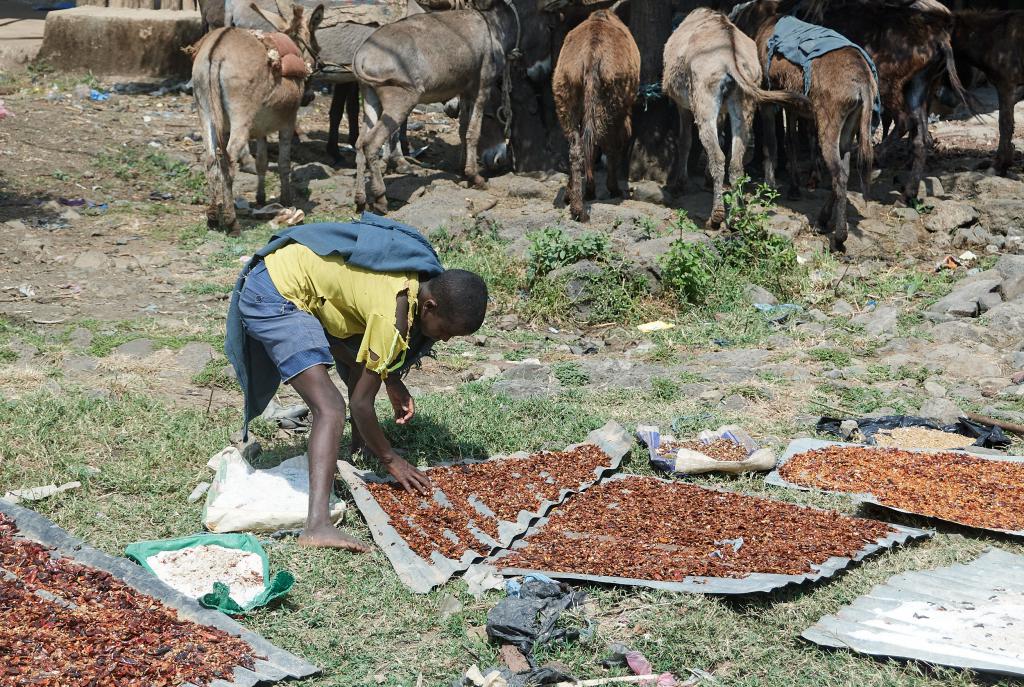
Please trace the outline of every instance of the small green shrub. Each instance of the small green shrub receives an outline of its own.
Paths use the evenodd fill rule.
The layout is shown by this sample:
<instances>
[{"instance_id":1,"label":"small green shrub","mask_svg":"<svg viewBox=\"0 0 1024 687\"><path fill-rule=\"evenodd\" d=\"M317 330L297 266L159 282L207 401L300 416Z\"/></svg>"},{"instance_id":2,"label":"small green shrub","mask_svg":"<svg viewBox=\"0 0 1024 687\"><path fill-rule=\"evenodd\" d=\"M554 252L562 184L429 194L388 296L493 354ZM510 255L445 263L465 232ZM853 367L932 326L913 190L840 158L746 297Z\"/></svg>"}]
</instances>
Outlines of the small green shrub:
<instances>
[{"instance_id":1,"label":"small green shrub","mask_svg":"<svg viewBox=\"0 0 1024 687\"><path fill-rule=\"evenodd\" d=\"M606 235L594 232L588 232L574 238L566 236L562 229L555 227L549 227L528 234L529 245L528 252L528 275L531 281L548 273L559 267L575 263L586 259L599 260L607 258L610 253L610 241Z\"/></svg>"},{"instance_id":2,"label":"small green shrub","mask_svg":"<svg viewBox=\"0 0 1024 687\"><path fill-rule=\"evenodd\" d=\"M821 362L830 362L836 367L844 367L850 364L852 357L849 352L837 349L829 348L813 348L807 351L810 357Z\"/></svg>"},{"instance_id":3,"label":"small green shrub","mask_svg":"<svg viewBox=\"0 0 1024 687\"><path fill-rule=\"evenodd\" d=\"M590 381L589 374L576 362L569 361L556 363L552 366L552 370L555 376L562 385L568 387L582 386L586 384Z\"/></svg>"},{"instance_id":4,"label":"small green shrub","mask_svg":"<svg viewBox=\"0 0 1024 687\"><path fill-rule=\"evenodd\" d=\"M664 401L672 401L677 397L680 388L678 383L670 379L655 376L652 380L652 387L655 398Z\"/></svg>"}]
</instances>

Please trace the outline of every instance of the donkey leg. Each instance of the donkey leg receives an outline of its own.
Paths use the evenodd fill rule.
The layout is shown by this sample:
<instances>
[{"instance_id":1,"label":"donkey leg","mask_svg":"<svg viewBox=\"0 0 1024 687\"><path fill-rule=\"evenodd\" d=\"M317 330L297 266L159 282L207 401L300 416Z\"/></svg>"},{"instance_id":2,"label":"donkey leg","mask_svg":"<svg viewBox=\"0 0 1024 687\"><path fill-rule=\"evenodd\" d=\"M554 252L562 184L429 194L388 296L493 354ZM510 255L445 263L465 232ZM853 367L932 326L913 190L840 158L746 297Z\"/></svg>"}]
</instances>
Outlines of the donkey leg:
<instances>
[{"instance_id":1,"label":"donkey leg","mask_svg":"<svg viewBox=\"0 0 1024 687\"><path fill-rule=\"evenodd\" d=\"M784 145L786 153L786 164L788 176L787 197L791 200L798 200L802 197L798 154L797 117L792 109L785 109L785 136Z\"/></svg>"},{"instance_id":2,"label":"donkey leg","mask_svg":"<svg viewBox=\"0 0 1024 687\"><path fill-rule=\"evenodd\" d=\"M240 227L237 220L234 203L233 186L233 177L236 167L230 155L226 153L218 155L219 176L221 184L220 221L221 226L229 231L229 236L240 236Z\"/></svg>"},{"instance_id":3,"label":"donkey leg","mask_svg":"<svg viewBox=\"0 0 1024 687\"><path fill-rule=\"evenodd\" d=\"M1014 130L1015 84L1004 84L999 85L998 89L999 101L999 136L998 149L995 162L995 170L998 175L1005 176L1013 163L1014 149L1012 142Z\"/></svg>"},{"instance_id":4,"label":"donkey leg","mask_svg":"<svg viewBox=\"0 0 1024 687\"><path fill-rule=\"evenodd\" d=\"M369 191L373 199L373 209L380 213L387 213L386 189L383 176L383 164L380 158L381 148L395 135L402 123L409 115L418 102L418 94L399 87L382 87L376 94L378 110L380 117L370 131L366 132L366 139L363 143L364 154L373 156L370 163L371 177ZM364 100L368 100L364 93Z\"/></svg>"},{"instance_id":5,"label":"donkey leg","mask_svg":"<svg viewBox=\"0 0 1024 687\"><path fill-rule=\"evenodd\" d=\"M340 159L340 152L338 146L340 122L348 100L348 92L352 84L338 84L334 86L329 115L328 139L326 146L326 152L336 164ZM350 134L351 138L351 118L350 121Z\"/></svg>"},{"instance_id":6,"label":"donkey leg","mask_svg":"<svg viewBox=\"0 0 1024 687\"><path fill-rule=\"evenodd\" d=\"M669 190L674 194L683 194L687 191L688 179L688 165L692 141L692 128L694 121L693 112L679 105L679 138L677 148L677 152L670 175L669 184Z\"/></svg>"},{"instance_id":7,"label":"donkey leg","mask_svg":"<svg viewBox=\"0 0 1024 687\"><path fill-rule=\"evenodd\" d=\"M586 210L583 200L584 155L582 147L581 137L579 129L574 129L569 135L569 182L567 188L568 202L573 219L579 222L589 222L589 215Z\"/></svg>"},{"instance_id":8,"label":"donkey leg","mask_svg":"<svg viewBox=\"0 0 1024 687\"><path fill-rule=\"evenodd\" d=\"M762 155L764 183L771 187L776 187L775 165L777 154L776 121L776 107L772 105L765 105L760 108L762 131Z\"/></svg>"},{"instance_id":9,"label":"donkey leg","mask_svg":"<svg viewBox=\"0 0 1024 687\"><path fill-rule=\"evenodd\" d=\"M261 207L265 205L266 201L265 186L265 180L268 164L268 160L267 141L265 137L260 137L256 143L256 161L257 181L256 202L257 206Z\"/></svg>"},{"instance_id":10,"label":"donkey leg","mask_svg":"<svg viewBox=\"0 0 1024 687\"><path fill-rule=\"evenodd\" d=\"M818 141L824 163L831 177L831 192L826 202L821 209L817 218L816 225L818 232L832 234L830 244L835 241L834 233L841 230L834 224L836 204L841 204L844 208L841 214L845 218L846 193L848 174L842 162L840 122L835 121L838 113L823 114L817 118ZM843 235L841 240L845 241L846 227L841 228Z\"/></svg>"},{"instance_id":11,"label":"donkey leg","mask_svg":"<svg viewBox=\"0 0 1024 687\"><path fill-rule=\"evenodd\" d=\"M702 91L692 94L693 115L697 123L699 136L708 158L708 170L711 176L713 185L713 204L707 223L708 229L719 229L725 219L724 196L725 157L719 143L718 130L719 104L712 92Z\"/></svg>"},{"instance_id":12,"label":"donkey leg","mask_svg":"<svg viewBox=\"0 0 1024 687\"><path fill-rule=\"evenodd\" d=\"M754 103L748 98L738 95L729 99L728 104L732 137L730 159L729 179L730 185L735 185L745 174L744 166L753 116Z\"/></svg>"},{"instance_id":13,"label":"donkey leg","mask_svg":"<svg viewBox=\"0 0 1024 687\"><path fill-rule=\"evenodd\" d=\"M622 163L623 151L627 144L623 137L618 137L613 133L605 151L607 157L606 186L609 196L612 198L622 197L624 195L620 185L619 177Z\"/></svg>"},{"instance_id":14,"label":"donkey leg","mask_svg":"<svg viewBox=\"0 0 1024 687\"><path fill-rule=\"evenodd\" d=\"M379 122L381 107L379 99L371 87L362 86L361 90L363 95L363 111L364 117L363 128L355 144L356 156L356 170L353 201L358 210L362 211L366 205L366 181L365 176L367 164L367 155L376 156L376 151L367 146L373 130Z\"/></svg>"},{"instance_id":15,"label":"donkey leg","mask_svg":"<svg viewBox=\"0 0 1024 687\"><path fill-rule=\"evenodd\" d=\"M465 176L468 182L476 188L486 188L486 181L479 173L477 154L485 105L488 93L488 89L481 83L474 94L466 94L473 99L465 98L462 103L472 102L465 139Z\"/></svg>"},{"instance_id":16,"label":"donkey leg","mask_svg":"<svg viewBox=\"0 0 1024 687\"><path fill-rule=\"evenodd\" d=\"M290 123L279 130L278 161L278 170L280 178L280 202L287 206L292 204L294 195L291 184L290 167L290 150L295 130L295 121Z\"/></svg>"}]
</instances>

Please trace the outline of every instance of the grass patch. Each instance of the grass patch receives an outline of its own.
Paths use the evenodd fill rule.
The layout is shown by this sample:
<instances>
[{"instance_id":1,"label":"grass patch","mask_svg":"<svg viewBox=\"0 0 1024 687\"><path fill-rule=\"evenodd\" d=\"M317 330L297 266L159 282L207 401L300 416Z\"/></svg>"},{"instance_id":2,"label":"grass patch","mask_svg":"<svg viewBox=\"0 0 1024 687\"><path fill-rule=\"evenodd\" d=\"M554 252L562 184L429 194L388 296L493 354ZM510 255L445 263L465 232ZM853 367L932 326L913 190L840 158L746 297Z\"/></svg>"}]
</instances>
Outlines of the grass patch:
<instances>
[{"instance_id":1,"label":"grass patch","mask_svg":"<svg viewBox=\"0 0 1024 687\"><path fill-rule=\"evenodd\" d=\"M583 386L589 383L590 379L589 375L579 363L570 361L568 362L559 362L552 365L552 370L554 375L562 385L568 387Z\"/></svg>"},{"instance_id":2,"label":"grass patch","mask_svg":"<svg viewBox=\"0 0 1024 687\"><path fill-rule=\"evenodd\" d=\"M669 401L673 400L678 396L680 389L679 383L670 379L662 377L655 377L651 379L653 395L658 399L664 401Z\"/></svg>"},{"instance_id":3,"label":"grass patch","mask_svg":"<svg viewBox=\"0 0 1024 687\"><path fill-rule=\"evenodd\" d=\"M191 295L210 295L229 294L233 290L234 284L228 284L208 282L190 282L182 286L181 293Z\"/></svg>"},{"instance_id":4,"label":"grass patch","mask_svg":"<svg viewBox=\"0 0 1024 687\"><path fill-rule=\"evenodd\" d=\"M216 327L204 328L198 327L185 331L175 331L169 330L155 320L146 318L144 319L109 322L89 319L78 321L76 325L91 331L94 335L88 350L90 355L98 357L108 356L117 347L130 341L143 338L152 340L155 348L178 349L191 342L208 342L217 350L223 349L224 339L223 329Z\"/></svg>"},{"instance_id":5,"label":"grass patch","mask_svg":"<svg viewBox=\"0 0 1024 687\"><path fill-rule=\"evenodd\" d=\"M101 154L96 161L99 168L107 170L122 181L143 183L152 191L175 194L194 204L204 202L206 188L206 181L203 175L194 171L184 162L172 158L162 151L146 147L124 146Z\"/></svg>"},{"instance_id":6,"label":"grass patch","mask_svg":"<svg viewBox=\"0 0 1024 687\"><path fill-rule=\"evenodd\" d=\"M808 356L817 361L831 363L835 368L839 368L849 366L852 360L852 356L848 351L832 348L812 348L807 351Z\"/></svg>"},{"instance_id":7,"label":"grass patch","mask_svg":"<svg viewBox=\"0 0 1024 687\"><path fill-rule=\"evenodd\" d=\"M230 389L231 390L239 389L239 385L237 379L232 375L225 371L225 366L229 364L224 359L216 358L207 362L202 371L192 377L192 383L197 386L208 388Z\"/></svg>"}]
</instances>

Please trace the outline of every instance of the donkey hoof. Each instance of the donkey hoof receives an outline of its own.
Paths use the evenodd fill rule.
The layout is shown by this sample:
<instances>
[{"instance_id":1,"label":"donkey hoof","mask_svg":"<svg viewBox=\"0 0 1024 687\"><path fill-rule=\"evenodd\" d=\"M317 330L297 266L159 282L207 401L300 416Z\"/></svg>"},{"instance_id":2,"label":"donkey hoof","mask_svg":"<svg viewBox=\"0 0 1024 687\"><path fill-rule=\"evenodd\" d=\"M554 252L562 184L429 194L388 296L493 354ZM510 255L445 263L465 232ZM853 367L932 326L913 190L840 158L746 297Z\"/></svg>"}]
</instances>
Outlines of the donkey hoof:
<instances>
[{"instance_id":1,"label":"donkey hoof","mask_svg":"<svg viewBox=\"0 0 1024 687\"><path fill-rule=\"evenodd\" d=\"M480 175L478 174L473 176L469 180L469 185L474 188L479 190L483 190L487 189L487 181Z\"/></svg>"},{"instance_id":2,"label":"donkey hoof","mask_svg":"<svg viewBox=\"0 0 1024 687\"><path fill-rule=\"evenodd\" d=\"M241 227L237 220L227 226L229 230L227 235L230 237L241 237Z\"/></svg>"},{"instance_id":3,"label":"donkey hoof","mask_svg":"<svg viewBox=\"0 0 1024 687\"><path fill-rule=\"evenodd\" d=\"M830 251L836 253L845 253L845 236L840 239L835 233L829 236L829 243Z\"/></svg>"},{"instance_id":4,"label":"donkey hoof","mask_svg":"<svg viewBox=\"0 0 1024 687\"><path fill-rule=\"evenodd\" d=\"M387 214L389 208L386 196L383 195L376 198L371 207L374 213L381 215Z\"/></svg>"}]
</instances>

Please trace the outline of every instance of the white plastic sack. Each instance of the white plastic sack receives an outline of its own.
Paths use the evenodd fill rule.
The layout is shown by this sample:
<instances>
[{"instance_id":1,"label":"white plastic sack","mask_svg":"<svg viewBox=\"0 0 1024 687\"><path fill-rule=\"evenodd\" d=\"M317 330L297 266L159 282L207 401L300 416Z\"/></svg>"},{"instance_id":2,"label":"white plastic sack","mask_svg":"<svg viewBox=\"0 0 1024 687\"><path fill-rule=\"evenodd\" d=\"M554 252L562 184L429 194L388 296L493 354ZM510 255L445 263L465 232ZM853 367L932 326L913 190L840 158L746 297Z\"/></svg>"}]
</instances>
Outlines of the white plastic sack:
<instances>
[{"instance_id":1,"label":"white plastic sack","mask_svg":"<svg viewBox=\"0 0 1024 687\"><path fill-rule=\"evenodd\" d=\"M203 515L203 525L211 532L268 531L301 528L305 524L308 506L309 479L308 458L305 454L285 460L278 466L268 469L254 469L235 448L229 447L216 454L208 464L212 467L216 464L217 473L208 493ZM344 514L345 503L332 494L330 503L332 521Z\"/></svg>"},{"instance_id":2,"label":"white plastic sack","mask_svg":"<svg viewBox=\"0 0 1024 687\"><path fill-rule=\"evenodd\" d=\"M663 442L676 441L671 435L660 435L657 427L641 425L637 429L638 436L648 446L651 462L654 467L670 472L689 475L710 472L740 473L766 471L774 469L776 462L775 453L769 448L761 448L747 432L735 425L725 425L716 430L704 430L696 437L700 442L709 443L722 438L734 441L742 445L748 451L748 457L740 461L725 461L717 460L694 450L679 448L673 459L657 454L657 447Z\"/></svg>"}]
</instances>

